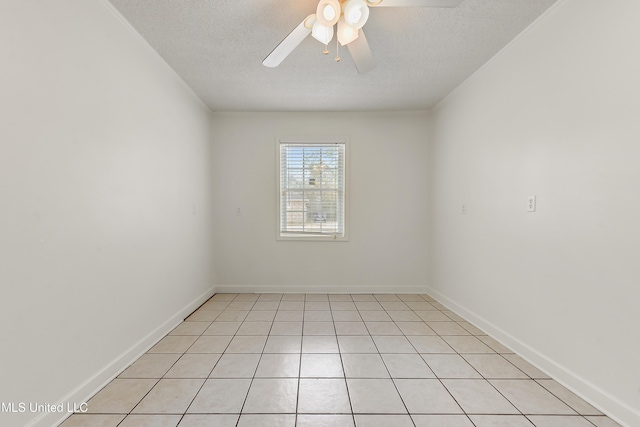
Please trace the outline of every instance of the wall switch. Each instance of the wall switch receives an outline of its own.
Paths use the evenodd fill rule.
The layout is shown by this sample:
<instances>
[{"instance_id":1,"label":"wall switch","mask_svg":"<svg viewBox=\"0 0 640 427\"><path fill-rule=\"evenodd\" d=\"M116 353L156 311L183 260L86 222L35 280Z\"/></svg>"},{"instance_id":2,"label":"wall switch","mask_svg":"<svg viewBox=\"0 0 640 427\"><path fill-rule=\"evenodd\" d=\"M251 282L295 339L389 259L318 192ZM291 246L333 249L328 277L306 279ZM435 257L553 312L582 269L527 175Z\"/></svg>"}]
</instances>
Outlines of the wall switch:
<instances>
[{"instance_id":1,"label":"wall switch","mask_svg":"<svg viewBox=\"0 0 640 427\"><path fill-rule=\"evenodd\" d=\"M236 210L236 216L241 216L241 209L238 207Z\"/></svg>"},{"instance_id":2,"label":"wall switch","mask_svg":"<svg viewBox=\"0 0 640 427\"><path fill-rule=\"evenodd\" d=\"M536 196L528 196L527 201L527 212L535 212L536 210Z\"/></svg>"},{"instance_id":3,"label":"wall switch","mask_svg":"<svg viewBox=\"0 0 640 427\"><path fill-rule=\"evenodd\" d=\"M466 204L462 204L461 209L461 213L462 215L466 215L467 211L467 209Z\"/></svg>"}]
</instances>

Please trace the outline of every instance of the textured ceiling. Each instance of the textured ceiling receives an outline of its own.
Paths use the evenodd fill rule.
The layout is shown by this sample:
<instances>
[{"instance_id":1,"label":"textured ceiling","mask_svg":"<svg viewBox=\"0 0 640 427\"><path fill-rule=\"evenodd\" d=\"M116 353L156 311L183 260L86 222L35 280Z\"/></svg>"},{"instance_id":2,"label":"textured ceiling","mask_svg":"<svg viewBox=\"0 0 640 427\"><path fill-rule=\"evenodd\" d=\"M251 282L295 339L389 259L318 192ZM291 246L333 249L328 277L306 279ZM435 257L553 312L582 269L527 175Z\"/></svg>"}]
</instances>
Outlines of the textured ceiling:
<instances>
[{"instance_id":1,"label":"textured ceiling","mask_svg":"<svg viewBox=\"0 0 640 427\"><path fill-rule=\"evenodd\" d=\"M323 46L309 35L278 68L265 68L261 62L281 40L308 15L315 12L317 0L109 0L117 9L213 111L347 111L428 109L432 107L479 68L553 4L558 0L465 0L456 8L372 8L369 20L364 29L378 67L363 75L358 74L346 48L340 48L341 62L334 62L335 44L330 45L331 55L322 55Z\"/></svg>"}]
</instances>

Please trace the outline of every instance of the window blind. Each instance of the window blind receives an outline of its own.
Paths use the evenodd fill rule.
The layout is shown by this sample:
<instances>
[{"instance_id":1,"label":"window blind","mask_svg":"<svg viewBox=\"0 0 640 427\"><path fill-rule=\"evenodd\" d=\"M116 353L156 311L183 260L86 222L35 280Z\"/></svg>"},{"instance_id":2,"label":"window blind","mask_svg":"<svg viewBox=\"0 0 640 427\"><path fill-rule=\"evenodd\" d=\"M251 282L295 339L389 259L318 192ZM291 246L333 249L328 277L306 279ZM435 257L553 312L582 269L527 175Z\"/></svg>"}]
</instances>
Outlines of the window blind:
<instances>
[{"instance_id":1,"label":"window blind","mask_svg":"<svg viewBox=\"0 0 640 427\"><path fill-rule=\"evenodd\" d=\"M322 235L344 236L345 230L345 143L280 143L280 236L307 235Z\"/></svg>"}]
</instances>

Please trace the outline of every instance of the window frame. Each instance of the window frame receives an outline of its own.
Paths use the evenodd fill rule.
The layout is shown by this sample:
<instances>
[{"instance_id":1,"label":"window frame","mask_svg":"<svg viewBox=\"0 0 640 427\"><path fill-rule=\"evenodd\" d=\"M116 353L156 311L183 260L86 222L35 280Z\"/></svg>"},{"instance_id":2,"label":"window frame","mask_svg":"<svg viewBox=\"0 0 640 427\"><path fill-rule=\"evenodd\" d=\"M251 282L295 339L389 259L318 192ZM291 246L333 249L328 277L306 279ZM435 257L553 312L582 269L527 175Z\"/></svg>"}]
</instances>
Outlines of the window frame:
<instances>
[{"instance_id":1,"label":"window frame","mask_svg":"<svg viewBox=\"0 0 640 427\"><path fill-rule=\"evenodd\" d=\"M330 138L276 138L275 148L276 162L276 240L281 241L303 241L326 242L344 242L349 241L348 229L349 231L348 221L350 217L349 212L349 165L349 144L347 138L340 138L332 137ZM339 235L305 234L307 233L295 234L289 234L283 235L281 231L281 208L282 198L280 177L281 173L281 144L344 144L343 203L344 221L343 234Z\"/></svg>"}]
</instances>

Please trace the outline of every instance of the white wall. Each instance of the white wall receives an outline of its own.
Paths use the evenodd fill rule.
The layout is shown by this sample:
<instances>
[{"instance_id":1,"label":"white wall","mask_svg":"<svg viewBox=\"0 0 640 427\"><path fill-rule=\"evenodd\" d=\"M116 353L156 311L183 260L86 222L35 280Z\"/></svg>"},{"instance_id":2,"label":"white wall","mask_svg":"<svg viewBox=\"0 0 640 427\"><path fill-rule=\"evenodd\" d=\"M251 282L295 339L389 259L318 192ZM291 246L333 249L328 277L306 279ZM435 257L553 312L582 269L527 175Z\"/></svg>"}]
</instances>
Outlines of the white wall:
<instances>
[{"instance_id":1,"label":"white wall","mask_svg":"<svg viewBox=\"0 0 640 427\"><path fill-rule=\"evenodd\" d=\"M430 282L432 292L517 350L539 366L628 426L640 425L640 209L640 54L639 2L635 0L565 0L433 110L431 139L433 231ZM537 195L538 212L525 213L527 195ZM468 214L460 215L461 204L467 203Z\"/></svg>"},{"instance_id":2,"label":"white wall","mask_svg":"<svg viewBox=\"0 0 640 427\"><path fill-rule=\"evenodd\" d=\"M423 290L426 283L427 202L425 197L427 177L427 115L422 112L398 113L214 113L213 125L214 199L216 282L220 289L254 291L331 292L414 291ZM297 242L276 240L276 137L291 138L348 137L349 143L348 234L349 242ZM236 215L238 207L242 215Z\"/></svg>"},{"instance_id":3,"label":"white wall","mask_svg":"<svg viewBox=\"0 0 640 427\"><path fill-rule=\"evenodd\" d=\"M0 117L0 323L3 331L0 340L0 401L7 402L72 403L86 398L179 320L181 315L213 290L209 112L159 58L122 22L107 3L99 0L4 0L0 6ZM0 414L1 426L22 426L42 414ZM38 425L53 426L60 415L54 414L41 419Z\"/></svg>"}]
</instances>

